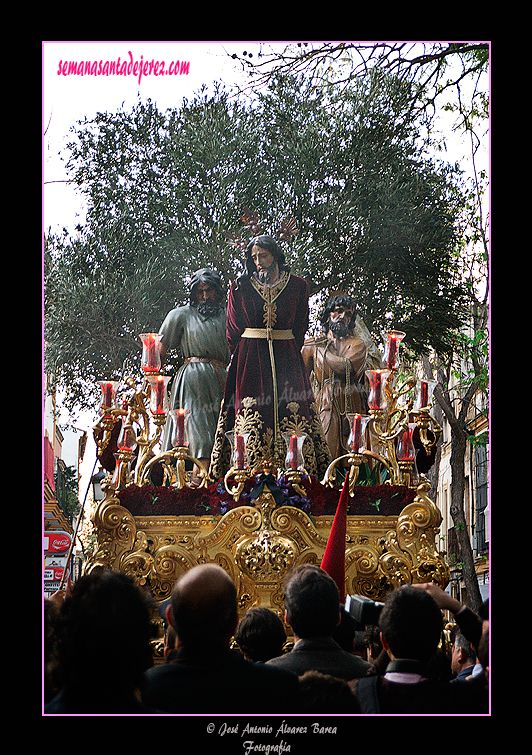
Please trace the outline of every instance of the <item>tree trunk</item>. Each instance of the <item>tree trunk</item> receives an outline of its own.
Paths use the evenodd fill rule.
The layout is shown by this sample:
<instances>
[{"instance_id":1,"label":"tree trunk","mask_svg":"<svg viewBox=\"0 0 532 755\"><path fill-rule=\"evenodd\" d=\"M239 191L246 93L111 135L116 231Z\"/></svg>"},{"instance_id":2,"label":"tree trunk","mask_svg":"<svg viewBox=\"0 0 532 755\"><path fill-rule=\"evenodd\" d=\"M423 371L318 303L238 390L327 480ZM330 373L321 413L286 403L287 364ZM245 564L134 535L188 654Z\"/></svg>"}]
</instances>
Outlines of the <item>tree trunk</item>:
<instances>
[{"instance_id":1,"label":"tree trunk","mask_svg":"<svg viewBox=\"0 0 532 755\"><path fill-rule=\"evenodd\" d=\"M434 463L431 468L427 471L426 476L431 485L431 488L434 492L434 502L439 505L437 498L440 468L441 458L441 443L438 443L436 449ZM440 405L437 401L433 408L432 414L441 427L443 420L443 413Z\"/></svg>"},{"instance_id":2,"label":"tree trunk","mask_svg":"<svg viewBox=\"0 0 532 755\"><path fill-rule=\"evenodd\" d=\"M451 499L450 512L455 528L459 550L460 560L463 565L463 577L467 593L469 607L474 611L478 611L482 603L481 595L475 568L473 552L464 509L465 485L465 458L467 446L467 434L464 428L457 429L453 428L451 443L451 456L450 460L451 474Z\"/></svg>"},{"instance_id":3,"label":"tree trunk","mask_svg":"<svg viewBox=\"0 0 532 755\"><path fill-rule=\"evenodd\" d=\"M440 366L438 373L439 383L435 389L434 396L451 427L451 455L450 459L451 475L451 499L450 512L456 532L459 551L459 559L463 566L463 577L466 587L469 607L477 612L482 603L481 595L475 570L473 551L464 510L465 482L465 459L467 447L467 431L465 420L469 403L474 392L471 387L462 401L460 413L457 417L447 390L442 387L448 385L448 380ZM432 367L426 356L423 360L425 372L430 379L434 378Z\"/></svg>"}]
</instances>

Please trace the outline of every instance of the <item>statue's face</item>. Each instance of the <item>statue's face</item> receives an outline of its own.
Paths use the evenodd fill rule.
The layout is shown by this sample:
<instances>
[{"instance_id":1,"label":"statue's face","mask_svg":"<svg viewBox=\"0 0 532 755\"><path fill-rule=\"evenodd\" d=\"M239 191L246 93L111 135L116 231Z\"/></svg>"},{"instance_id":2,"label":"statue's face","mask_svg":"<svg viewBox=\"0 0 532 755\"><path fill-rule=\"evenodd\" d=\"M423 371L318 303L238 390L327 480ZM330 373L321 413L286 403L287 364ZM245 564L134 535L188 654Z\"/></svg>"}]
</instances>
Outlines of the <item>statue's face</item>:
<instances>
[{"instance_id":1,"label":"statue's face","mask_svg":"<svg viewBox=\"0 0 532 755\"><path fill-rule=\"evenodd\" d=\"M251 256L255 264L259 274L266 272L271 268L275 261L274 257L269 251L258 246L254 245L251 252Z\"/></svg>"},{"instance_id":2,"label":"statue's face","mask_svg":"<svg viewBox=\"0 0 532 755\"><path fill-rule=\"evenodd\" d=\"M256 267L256 275L261 283L272 285L279 279L279 269L275 258L273 254L264 248L254 245L251 251L251 255Z\"/></svg>"},{"instance_id":3,"label":"statue's face","mask_svg":"<svg viewBox=\"0 0 532 755\"><path fill-rule=\"evenodd\" d=\"M331 323L343 323L347 326L349 326L355 310L351 307L340 306L336 306L330 313L329 318Z\"/></svg>"},{"instance_id":4,"label":"statue's face","mask_svg":"<svg viewBox=\"0 0 532 755\"><path fill-rule=\"evenodd\" d=\"M336 337L342 339L347 338L350 333L350 326L354 313L353 307L347 307L340 305L334 308L329 314L329 331Z\"/></svg>"},{"instance_id":5,"label":"statue's face","mask_svg":"<svg viewBox=\"0 0 532 755\"><path fill-rule=\"evenodd\" d=\"M207 301L216 301L216 293L215 289L210 286L206 283L200 282L195 288L194 294L198 303L200 304Z\"/></svg>"}]
</instances>

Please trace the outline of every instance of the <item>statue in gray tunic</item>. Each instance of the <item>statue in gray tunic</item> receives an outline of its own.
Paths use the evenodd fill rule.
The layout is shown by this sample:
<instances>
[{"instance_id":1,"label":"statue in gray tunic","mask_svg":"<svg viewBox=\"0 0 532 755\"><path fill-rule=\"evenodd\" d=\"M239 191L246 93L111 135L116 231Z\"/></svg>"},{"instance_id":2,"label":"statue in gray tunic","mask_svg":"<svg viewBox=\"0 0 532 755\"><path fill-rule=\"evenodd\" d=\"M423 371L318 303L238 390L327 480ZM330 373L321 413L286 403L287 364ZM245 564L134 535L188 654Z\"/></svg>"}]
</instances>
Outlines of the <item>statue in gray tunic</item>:
<instances>
[{"instance_id":1,"label":"statue in gray tunic","mask_svg":"<svg viewBox=\"0 0 532 755\"><path fill-rule=\"evenodd\" d=\"M170 409L185 409L185 437L191 456L201 461L208 468L222 400L228 364L230 357L226 337L226 310L221 278L216 272L208 269L202 269L194 273L191 283L189 304L170 310L158 332L164 336L161 340L161 361L163 362L168 349L178 349L185 361L178 371L172 383L170 398ZM171 449L171 423L167 422L163 435L162 450Z\"/></svg>"}]
</instances>

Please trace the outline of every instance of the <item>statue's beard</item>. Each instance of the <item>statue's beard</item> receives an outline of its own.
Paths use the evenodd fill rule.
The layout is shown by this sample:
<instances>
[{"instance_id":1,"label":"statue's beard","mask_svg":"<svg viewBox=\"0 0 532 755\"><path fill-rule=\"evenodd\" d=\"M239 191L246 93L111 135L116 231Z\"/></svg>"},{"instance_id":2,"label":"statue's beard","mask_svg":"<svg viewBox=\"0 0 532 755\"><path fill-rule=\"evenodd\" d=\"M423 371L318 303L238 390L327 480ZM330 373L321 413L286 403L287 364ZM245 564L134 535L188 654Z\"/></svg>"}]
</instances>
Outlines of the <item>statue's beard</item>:
<instances>
[{"instance_id":1,"label":"statue's beard","mask_svg":"<svg viewBox=\"0 0 532 755\"><path fill-rule=\"evenodd\" d=\"M217 302L209 301L205 301L197 304L197 308L199 313L206 317L213 317L217 315L220 311L220 307Z\"/></svg>"},{"instance_id":2,"label":"statue's beard","mask_svg":"<svg viewBox=\"0 0 532 755\"><path fill-rule=\"evenodd\" d=\"M342 321L333 322L329 320L329 329L336 337L341 338L346 338L350 334L350 330L348 326Z\"/></svg>"},{"instance_id":3,"label":"statue's beard","mask_svg":"<svg viewBox=\"0 0 532 755\"><path fill-rule=\"evenodd\" d=\"M272 283L274 279L277 272L277 263L274 261L270 267L256 272L255 274L258 280L262 284L268 284Z\"/></svg>"}]
</instances>

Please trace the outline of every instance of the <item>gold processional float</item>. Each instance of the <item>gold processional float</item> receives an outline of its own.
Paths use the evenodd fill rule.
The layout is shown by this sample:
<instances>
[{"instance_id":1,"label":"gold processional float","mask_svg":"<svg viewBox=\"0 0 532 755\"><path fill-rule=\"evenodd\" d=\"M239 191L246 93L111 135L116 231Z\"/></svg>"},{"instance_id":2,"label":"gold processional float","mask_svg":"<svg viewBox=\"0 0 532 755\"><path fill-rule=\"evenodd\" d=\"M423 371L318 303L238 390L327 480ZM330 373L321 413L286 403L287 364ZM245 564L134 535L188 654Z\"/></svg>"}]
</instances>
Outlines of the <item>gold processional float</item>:
<instances>
[{"instance_id":1,"label":"gold processional float","mask_svg":"<svg viewBox=\"0 0 532 755\"><path fill-rule=\"evenodd\" d=\"M169 410L167 387L170 377L161 376L157 334L142 334L141 385L129 376L122 382L102 381L101 415L93 430L99 455L106 449L117 421L121 429L117 439L116 468L101 483L106 497L96 505L92 517L97 539L96 549L85 565L85 573L101 567L124 571L149 590L158 603L169 598L173 584L186 571L199 563L217 563L227 571L237 587L240 616L253 606L265 606L284 616L283 578L290 569L304 563L321 564L345 477L349 475L349 497L345 549L345 595L357 594L379 601L399 585L432 581L445 588L449 581L449 570L436 544L442 516L427 494L431 484L417 472L413 440L414 430L428 454L441 436L441 428L430 413L434 382L399 375L399 347L405 333L391 330L384 356L385 369L365 371L370 383L369 415L350 414L349 453L332 461L322 482L310 478L303 466L304 433L285 436L287 452L283 470L266 463L250 468L246 463L246 436L230 435L232 467L223 480L213 481L200 461L188 455L183 410ZM165 423L172 420L172 450L156 453ZM155 642L155 657L163 655L162 639ZM159 485L152 482L156 468L159 472Z\"/></svg>"}]
</instances>

